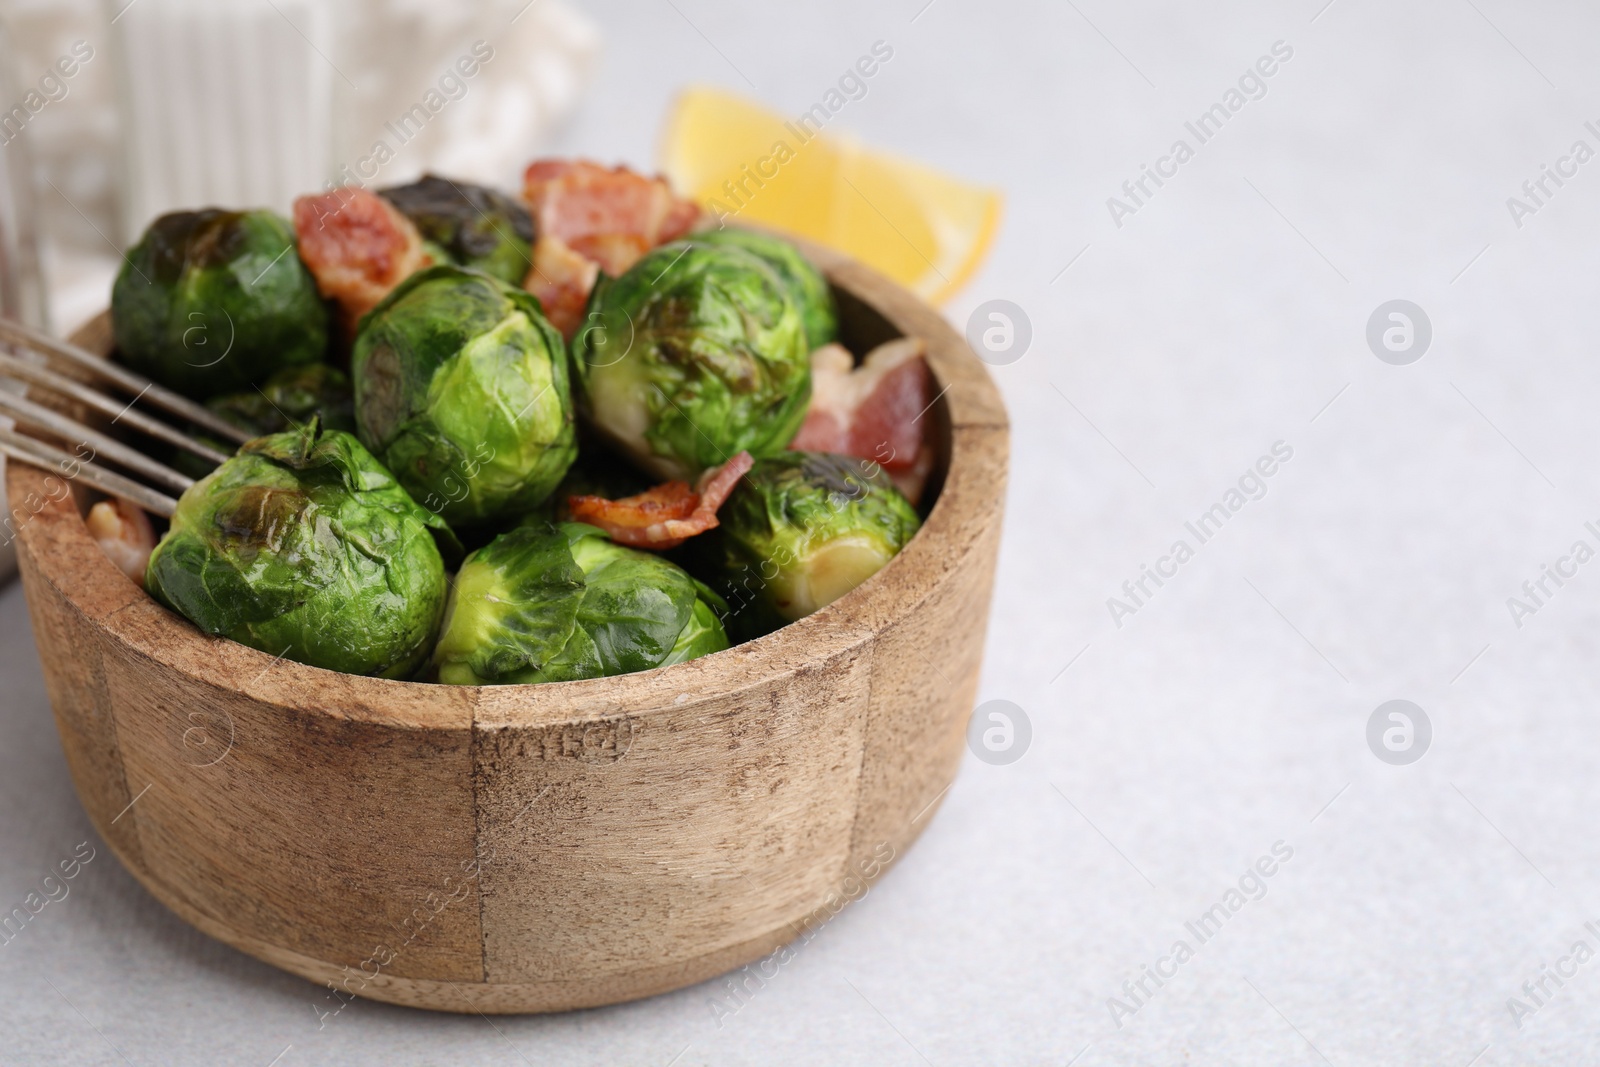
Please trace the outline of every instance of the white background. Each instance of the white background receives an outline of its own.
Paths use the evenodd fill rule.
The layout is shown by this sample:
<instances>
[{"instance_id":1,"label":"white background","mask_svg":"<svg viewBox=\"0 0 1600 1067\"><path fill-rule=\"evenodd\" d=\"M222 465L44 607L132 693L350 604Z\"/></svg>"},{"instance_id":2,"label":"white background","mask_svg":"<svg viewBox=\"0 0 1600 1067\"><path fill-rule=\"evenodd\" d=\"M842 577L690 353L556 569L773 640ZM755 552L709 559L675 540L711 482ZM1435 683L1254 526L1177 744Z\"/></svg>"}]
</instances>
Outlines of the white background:
<instances>
[{"instance_id":1,"label":"white background","mask_svg":"<svg viewBox=\"0 0 1600 1067\"><path fill-rule=\"evenodd\" d=\"M703 0L594 4L606 41L596 82L572 126L548 149L649 164L670 92L691 80L723 84L797 115L879 38L896 54L836 123L869 141L1007 191L1005 226L986 268L948 310L959 326L981 300L1012 299L1032 317L1033 346L1019 362L995 369L1016 431L1005 536L981 697L1014 701L1032 718L1032 747L1009 767L969 760L921 841L865 899L846 910L737 1016L715 1024L708 985L624 1007L546 1018L444 1017L358 1002L318 1033L316 988L204 939L150 900L104 851L0 956L0 1062L28 1064L407 1064L1082 1064L1576 1064L1595 1060L1600 961L1591 961L1518 1029L1506 1002L1600 921L1596 699L1597 561L1516 627L1506 600L1600 520L1593 414L1600 391L1593 341L1600 161L1591 162L1519 229L1505 200L1577 141L1600 112L1593 53L1600 17L1581 4L1435 0L1183 4L950 0L762 6ZM1 597L0 906L19 901L90 829L71 791L14 586ZM1262 499L1249 504L1120 630L1105 603L1278 440L1295 450ZM1119 230L1104 204L1279 39L1295 54L1228 126ZM1119 1030L1106 1004L1280 839L1294 851L1267 887ZM1435 735L1420 763L1389 767L1368 750L1364 726L1378 703L1400 696L1425 708ZM1432 319L1432 347L1410 367L1380 363L1363 337L1370 312L1392 298L1415 300Z\"/></svg>"}]
</instances>

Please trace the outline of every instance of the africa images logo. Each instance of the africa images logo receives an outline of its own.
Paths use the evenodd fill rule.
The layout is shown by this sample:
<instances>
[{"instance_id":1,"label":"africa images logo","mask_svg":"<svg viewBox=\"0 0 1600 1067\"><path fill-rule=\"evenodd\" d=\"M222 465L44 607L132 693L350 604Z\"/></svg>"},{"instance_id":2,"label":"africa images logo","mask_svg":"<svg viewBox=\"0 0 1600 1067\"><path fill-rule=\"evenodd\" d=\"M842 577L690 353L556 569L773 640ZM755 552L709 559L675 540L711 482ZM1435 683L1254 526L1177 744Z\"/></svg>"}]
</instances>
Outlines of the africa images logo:
<instances>
[{"instance_id":1,"label":"africa images logo","mask_svg":"<svg viewBox=\"0 0 1600 1067\"><path fill-rule=\"evenodd\" d=\"M1139 176L1122 182L1123 197L1113 196L1107 198L1106 205L1112 221L1118 230L1122 227L1124 218L1136 214L1167 181L1177 176L1180 168L1196 156L1198 148L1216 137L1231 118L1242 110L1248 102L1262 99L1268 94L1268 82L1294 55L1294 48L1282 39L1271 44L1270 53L1259 57L1219 99L1193 120L1184 123L1185 131L1195 140L1192 146L1184 136L1174 140L1167 153L1157 158L1154 165L1142 164Z\"/></svg>"},{"instance_id":2,"label":"africa images logo","mask_svg":"<svg viewBox=\"0 0 1600 1067\"><path fill-rule=\"evenodd\" d=\"M1257 858L1222 895L1221 899L1184 925L1185 936L1175 940L1168 952L1149 964L1143 965L1137 977L1123 981L1121 996L1108 997L1106 1004L1112 1021L1117 1029L1152 1000L1165 983L1175 977L1183 965L1195 957L1198 950L1216 938L1228 922L1248 905L1264 899L1269 890L1269 880L1294 857L1295 849L1280 838L1271 845L1270 853Z\"/></svg>"},{"instance_id":3,"label":"africa images logo","mask_svg":"<svg viewBox=\"0 0 1600 1067\"><path fill-rule=\"evenodd\" d=\"M1138 576L1124 581L1120 596L1107 597L1106 605L1116 628L1121 630L1126 620L1146 606L1157 591L1178 574L1181 567L1195 556L1198 549L1216 536L1233 515L1238 513L1250 502L1264 498L1269 492L1268 480L1293 458L1294 448L1280 439L1237 479L1236 486L1228 488L1219 500L1185 525L1186 532L1193 537L1195 543L1191 545L1188 538L1180 537L1170 547L1168 553L1155 560L1154 565L1142 564Z\"/></svg>"}]
</instances>

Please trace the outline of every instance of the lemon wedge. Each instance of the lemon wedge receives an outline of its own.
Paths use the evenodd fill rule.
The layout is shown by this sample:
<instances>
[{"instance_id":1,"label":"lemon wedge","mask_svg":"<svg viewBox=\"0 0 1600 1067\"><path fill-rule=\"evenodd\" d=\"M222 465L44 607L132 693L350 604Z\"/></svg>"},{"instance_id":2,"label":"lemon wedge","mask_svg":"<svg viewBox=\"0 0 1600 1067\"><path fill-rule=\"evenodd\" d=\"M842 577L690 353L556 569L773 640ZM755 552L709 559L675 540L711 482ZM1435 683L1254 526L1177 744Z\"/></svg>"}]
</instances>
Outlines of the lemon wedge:
<instances>
[{"instance_id":1,"label":"lemon wedge","mask_svg":"<svg viewBox=\"0 0 1600 1067\"><path fill-rule=\"evenodd\" d=\"M941 303L960 289L982 261L998 227L1002 198L997 191L961 182L922 165L865 148L853 138L821 132L814 121L789 120L737 96L719 90L699 87L682 91L668 117L659 153L659 167L675 188L728 222L746 221L773 226L822 243L861 260L934 303Z\"/></svg>"}]
</instances>

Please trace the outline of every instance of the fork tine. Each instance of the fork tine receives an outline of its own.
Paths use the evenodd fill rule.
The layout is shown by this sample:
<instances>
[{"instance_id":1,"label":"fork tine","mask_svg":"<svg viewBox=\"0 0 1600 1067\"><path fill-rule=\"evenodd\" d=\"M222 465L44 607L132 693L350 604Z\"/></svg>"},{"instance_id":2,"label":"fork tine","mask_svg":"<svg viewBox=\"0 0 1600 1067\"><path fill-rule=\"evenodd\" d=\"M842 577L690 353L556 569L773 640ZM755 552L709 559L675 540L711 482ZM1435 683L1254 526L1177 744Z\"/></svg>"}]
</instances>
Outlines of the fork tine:
<instances>
[{"instance_id":1,"label":"fork tine","mask_svg":"<svg viewBox=\"0 0 1600 1067\"><path fill-rule=\"evenodd\" d=\"M241 444L250 439L251 435L217 416L203 406L157 384L145 377L75 346L56 340L9 319L0 318L0 338L86 371L135 395L135 402L142 397L163 410L187 420L226 441Z\"/></svg>"},{"instance_id":2,"label":"fork tine","mask_svg":"<svg viewBox=\"0 0 1600 1067\"><path fill-rule=\"evenodd\" d=\"M0 391L0 413L10 415L19 422L35 427L66 440L82 442L119 465L181 492L193 484L193 480L108 436L78 423L60 413L4 391Z\"/></svg>"},{"instance_id":3,"label":"fork tine","mask_svg":"<svg viewBox=\"0 0 1600 1067\"><path fill-rule=\"evenodd\" d=\"M80 383L43 367L0 351L0 373L51 391L89 406L112 417L113 422L123 421L151 436L186 450L214 464L219 464L228 459L226 455L184 434L167 424L144 414L137 409L119 402Z\"/></svg>"},{"instance_id":4,"label":"fork tine","mask_svg":"<svg viewBox=\"0 0 1600 1067\"><path fill-rule=\"evenodd\" d=\"M70 481L74 476L93 488L124 500L159 516L171 518L176 508L176 500L115 473L98 467L90 462L37 440L6 429L0 429L0 453L17 461L48 470L54 470ZM67 470L74 465L77 469L76 475L67 475Z\"/></svg>"}]
</instances>

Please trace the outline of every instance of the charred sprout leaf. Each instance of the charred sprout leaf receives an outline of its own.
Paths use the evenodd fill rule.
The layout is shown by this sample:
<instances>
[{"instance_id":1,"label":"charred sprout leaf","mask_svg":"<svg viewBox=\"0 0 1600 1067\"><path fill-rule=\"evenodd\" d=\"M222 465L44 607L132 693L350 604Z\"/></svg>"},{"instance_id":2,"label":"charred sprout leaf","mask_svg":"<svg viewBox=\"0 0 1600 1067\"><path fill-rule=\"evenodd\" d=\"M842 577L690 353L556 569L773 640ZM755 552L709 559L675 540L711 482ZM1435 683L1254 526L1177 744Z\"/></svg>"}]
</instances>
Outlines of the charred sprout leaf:
<instances>
[{"instance_id":1,"label":"charred sprout leaf","mask_svg":"<svg viewBox=\"0 0 1600 1067\"><path fill-rule=\"evenodd\" d=\"M809 352L836 340L838 332L837 309L831 289L822 274L792 243L761 232L735 228L722 228L698 233L692 239L697 243L739 247L761 258L782 280L800 311Z\"/></svg>"},{"instance_id":2,"label":"charred sprout leaf","mask_svg":"<svg viewBox=\"0 0 1600 1067\"><path fill-rule=\"evenodd\" d=\"M318 363L279 371L258 387L213 398L205 406L232 424L258 435L276 433L306 424L315 414L324 430L355 431L353 395L349 379L343 372L327 364Z\"/></svg>"},{"instance_id":3,"label":"charred sprout leaf","mask_svg":"<svg viewBox=\"0 0 1600 1067\"><path fill-rule=\"evenodd\" d=\"M433 531L452 541L441 520L419 507L351 434L322 431L314 420L301 428L249 441L237 455L183 493L169 530L151 557L145 580L152 595L207 633L232 639L274 655L346 673L402 678L410 676L426 657L446 600L444 567Z\"/></svg>"},{"instance_id":4,"label":"charred sprout leaf","mask_svg":"<svg viewBox=\"0 0 1600 1067\"><path fill-rule=\"evenodd\" d=\"M129 253L112 289L112 325L118 352L127 365L186 395L201 400L262 382L279 369L321 361L327 346L329 314L311 276L295 252L295 234L287 221L268 211L207 210L174 213L158 218Z\"/></svg>"},{"instance_id":5,"label":"charred sprout leaf","mask_svg":"<svg viewBox=\"0 0 1600 1067\"><path fill-rule=\"evenodd\" d=\"M423 507L442 515L449 523L469 526L528 513L548 497L577 455L573 405L564 341L543 317L533 296L482 274L451 266L436 266L410 276L362 321L352 358L356 415L361 438Z\"/></svg>"},{"instance_id":6,"label":"charred sprout leaf","mask_svg":"<svg viewBox=\"0 0 1600 1067\"><path fill-rule=\"evenodd\" d=\"M799 429L810 397L810 365L800 313L782 281L762 260L742 249L681 241L655 248L618 279L601 278L591 295L588 315L573 341L573 355L584 409L593 426L646 470L659 477L689 479L746 449L756 456L781 452Z\"/></svg>"},{"instance_id":7,"label":"charred sprout leaf","mask_svg":"<svg viewBox=\"0 0 1600 1067\"><path fill-rule=\"evenodd\" d=\"M464 561L450 597L444 630L434 653L440 681L449 684L506 684L572 680L629 673L677 663L729 647L715 609L721 602L680 568L658 556L615 545L597 529L580 524L528 523L500 536Z\"/></svg>"},{"instance_id":8,"label":"charred sprout leaf","mask_svg":"<svg viewBox=\"0 0 1600 1067\"><path fill-rule=\"evenodd\" d=\"M791 452L758 460L719 511L720 527L705 538L702 560L731 607L731 624L742 637L753 637L812 613L842 596L873 575L901 550L921 524L913 508L874 464L853 458L822 453Z\"/></svg>"},{"instance_id":9,"label":"charred sprout leaf","mask_svg":"<svg viewBox=\"0 0 1600 1067\"><path fill-rule=\"evenodd\" d=\"M205 406L228 422L256 436L282 432L308 423L313 416L318 418L323 429L354 432L353 395L348 376L326 363L284 368L262 384L247 390L215 397ZM170 461L173 466L196 479L215 469L206 461L185 450L175 450ZM191 425L190 436L225 454L233 450L233 444L219 441Z\"/></svg>"},{"instance_id":10,"label":"charred sprout leaf","mask_svg":"<svg viewBox=\"0 0 1600 1067\"><path fill-rule=\"evenodd\" d=\"M494 189L426 174L420 181L378 192L412 221L440 263L448 262L479 270L517 287L529 271L534 228L532 218L526 206Z\"/></svg>"}]
</instances>

